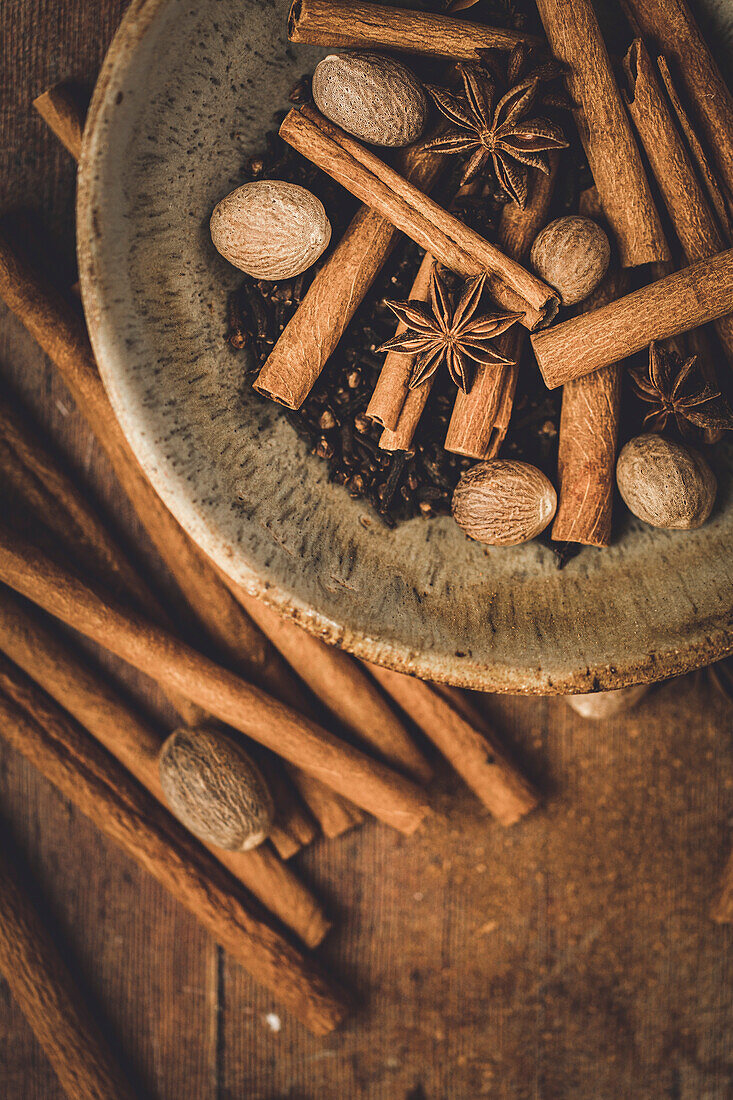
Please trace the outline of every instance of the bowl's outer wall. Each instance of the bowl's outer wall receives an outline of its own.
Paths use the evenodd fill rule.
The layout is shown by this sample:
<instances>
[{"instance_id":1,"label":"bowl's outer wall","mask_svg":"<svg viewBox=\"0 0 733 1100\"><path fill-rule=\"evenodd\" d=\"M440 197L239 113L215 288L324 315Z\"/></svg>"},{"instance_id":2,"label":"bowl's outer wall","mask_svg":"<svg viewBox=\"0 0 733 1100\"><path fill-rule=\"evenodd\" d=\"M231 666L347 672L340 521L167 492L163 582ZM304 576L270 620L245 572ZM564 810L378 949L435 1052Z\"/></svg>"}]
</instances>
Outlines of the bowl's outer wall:
<instances>
[{"instance_id":1,"label":"bowl's outer wall","mask_svg":"<svg viewBox=\"0 0 733 1100\"><path fill-rule=\"evenodd\" d=\"M241 182L241 164L258 147L296 79L324 52L286 44L286 0L139 0L133 3L111 48L93 102L81 161L78 214L80 265L85 309L104 383L127 438L155 487L182 525L229 576L321 636L368 659L428 678L494 691L550 693L591 690L662 678L709 662L733 649L733 564L728 550L733 522L730 455L718 455L719 498L712 520L698 532L664 532L628 521L609 550L586 549L560 572L550 551L536 543L505 551L469 543L451 519L413 520L390 532L358 501L327 481L325 464L311 456L277 408L257 398L243 380L242 357L223 340L227 292L237 285L240 275L215 253L208 235L208 217L217 200ZM730 29L733 17L728 3L715 10L718 25Z\"/></svg>"}]
</instances>

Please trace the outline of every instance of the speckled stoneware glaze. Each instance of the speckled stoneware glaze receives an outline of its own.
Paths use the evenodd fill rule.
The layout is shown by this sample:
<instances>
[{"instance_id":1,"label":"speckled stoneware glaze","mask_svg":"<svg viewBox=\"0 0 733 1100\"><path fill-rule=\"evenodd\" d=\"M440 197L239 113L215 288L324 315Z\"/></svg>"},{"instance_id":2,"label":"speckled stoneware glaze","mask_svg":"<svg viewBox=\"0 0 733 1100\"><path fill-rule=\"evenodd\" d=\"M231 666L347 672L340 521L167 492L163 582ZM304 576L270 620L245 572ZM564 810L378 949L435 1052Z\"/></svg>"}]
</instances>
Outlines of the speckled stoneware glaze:
<instances>
[{"instance_id":1,"label":"speckled stoneware glaze","mask_svg":"<svg viewBox=\"0 0 733 1100\"><path fill-rule=\"evenodd\" d=\"M550 551L536 543L513 549L486 549L467 540L451 519L415 520L389 532L341 488L327 483L325 464L310 456L277 407L258 400L243 383L242 358L224 343L226 295L240 277L213 249L207 229L214 204L241 181L241 164L260 144L296 77L312 68L325 51L288 46L285 35L287 0L135 0L109 53L93 102L81 161L78 227L84 303L103 379L126 436L153 484L179 521L227 574L314 632L368 659L426 677L496 691L551 693L595 690L660 678L704 664L733 649L733 487L729 457L718 461L720 493L712 521L696 532L663 532L629 521L609 551L586 549L559 572ZM733 21L730 4L717 6L720 33Z\"/></svg>"}]
</instances>

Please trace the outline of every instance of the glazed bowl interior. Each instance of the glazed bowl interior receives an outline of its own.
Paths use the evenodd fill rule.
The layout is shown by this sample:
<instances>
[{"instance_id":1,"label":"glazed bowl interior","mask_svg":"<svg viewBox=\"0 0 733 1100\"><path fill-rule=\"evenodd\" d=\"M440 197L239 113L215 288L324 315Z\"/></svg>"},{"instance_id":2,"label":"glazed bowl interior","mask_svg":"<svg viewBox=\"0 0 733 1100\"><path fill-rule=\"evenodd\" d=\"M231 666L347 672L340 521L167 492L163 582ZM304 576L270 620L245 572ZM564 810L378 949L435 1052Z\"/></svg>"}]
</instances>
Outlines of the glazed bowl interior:
<instances>
[{"instance_id":1,"label":"glazed bowl interior","mask_svg":"<svg viewBox=\"0 0 733 1100\"><path fill-rule=\"evenodd\" d=\"M286 42L287 0L149 0L132 4L110 51L93 101L80 169L78 233L84 304L104 384L129 442L155 488L185 529L230 577L321 636L366 658L426 677L494 691L554 693L605 688L661 678L708 662L732 649L733 565L729 549L733 527L731 451L723 446L716 459L720 493L712 519L697 532L661 531L627 519L608 550L586 549L559 571L552 552L536 542L512 549L485 548L466 539L451 518L414 519L390 531L342 488L328 483L325 463L310 455L279 409L255 396L245 382L241 356L224 341L227 294L241 276L213 251L207 221L215 202L240 182L243 162L259 147L295 80L325 52Z\"/></svg>"}]
</instances>

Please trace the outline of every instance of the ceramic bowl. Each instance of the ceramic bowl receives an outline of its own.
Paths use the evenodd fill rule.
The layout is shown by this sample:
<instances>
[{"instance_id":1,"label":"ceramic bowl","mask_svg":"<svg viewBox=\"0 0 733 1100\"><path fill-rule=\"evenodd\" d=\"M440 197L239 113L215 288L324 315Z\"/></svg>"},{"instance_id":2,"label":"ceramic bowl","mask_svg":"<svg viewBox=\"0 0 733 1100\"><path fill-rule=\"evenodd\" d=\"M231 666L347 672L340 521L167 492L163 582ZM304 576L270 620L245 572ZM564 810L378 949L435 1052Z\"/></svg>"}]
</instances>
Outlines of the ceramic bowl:
<instances>
[{"instance_id":1,"label":"ceramic bowl","mask_svg":"<svg viewBox=\"0 0 733 1100\"><path fill-rule=\"evenodd\" d=\"M709 662L733 649L733 504L729 454L719 456L719 499L711 521L697 532L665 532L629 520L610 550L586 549L559 572L551 552L536 542L513 549L489 549L468 541L450 518L413 520L389 532L342 488L327 483L325 464L309 454L278 408L255 397L243 380L242 357L224 342L226 297L240 275L216 254L209 239L208 218L216 201L241 182L241 165L258 146L292 85L325 51L289 46L285 35L287 0L135 0L107 56L91 110L80 169L78 235L84 305L104 384L129 443L161 497L191 536L230 577L312 631L360 656L424 677L492 691L553 693L595 690L662 678Z\"/></svg>"}]
</instances>

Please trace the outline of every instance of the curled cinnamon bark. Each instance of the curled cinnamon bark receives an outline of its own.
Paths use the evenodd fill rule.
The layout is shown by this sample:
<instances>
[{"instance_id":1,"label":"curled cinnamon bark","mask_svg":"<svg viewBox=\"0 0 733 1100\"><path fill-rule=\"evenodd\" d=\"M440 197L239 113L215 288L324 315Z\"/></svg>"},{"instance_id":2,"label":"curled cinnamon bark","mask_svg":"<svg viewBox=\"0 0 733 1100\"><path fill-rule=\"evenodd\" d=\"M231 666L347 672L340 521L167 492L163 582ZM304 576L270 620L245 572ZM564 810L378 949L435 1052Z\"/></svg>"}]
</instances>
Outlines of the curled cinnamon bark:
<instances>
[{"instance_id":1,"label":"curled cinnamon bark","mask_svg":"<svg viewBox=\"0 0 733 1100\"><path fill-rule=\"evenodd\" d=\"M543 49L544 41L534 35L470 22L439 13L419 11L349 0L294 0L287 20L290 41L332 47L386 50L441 56L455 60L478 60L482 49L510 50L521 43Z\"/></svg>"},{"instance_id":2,"label":"curled cinnamon bark","mask_svg":"<svg viewBox=\"0 0 733 1100\"><path fill-rule=\"evenodd\" d=\"M575 104L574 115L603 208L618 243L622 266L629 267L670 258L638 149L619 92L591 0L563 0L562 4L549 0L538 0L538 7L553 53L568 66L567 82L570 95Z\"/></svg>"}]
</instances>

